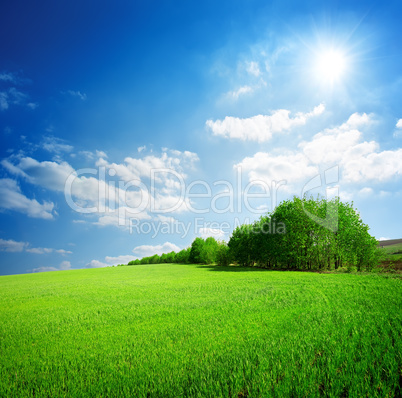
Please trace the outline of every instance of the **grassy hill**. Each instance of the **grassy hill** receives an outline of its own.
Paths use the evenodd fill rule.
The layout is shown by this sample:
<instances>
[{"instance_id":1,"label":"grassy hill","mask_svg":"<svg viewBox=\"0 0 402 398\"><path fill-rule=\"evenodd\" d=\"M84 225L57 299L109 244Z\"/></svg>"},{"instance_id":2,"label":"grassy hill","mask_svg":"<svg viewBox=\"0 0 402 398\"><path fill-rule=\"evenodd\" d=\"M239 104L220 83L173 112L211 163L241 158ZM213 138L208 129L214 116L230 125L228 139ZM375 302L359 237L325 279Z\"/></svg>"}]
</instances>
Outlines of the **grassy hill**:
<instances>
[{"instance_id":1,"label":"grassy hill","mask_svg":"<svg viewBox=\"0 0 402 398\"><path fill-rule=\"evenodd\" d=\"M402 392L402 279L375 275L329 274L266 271L252 268L164 264L57 272L0 277L0 397L41 397L131 396L140 397L299 397L341 396L400 397Z\"/></svg>"},{"instance_id":2,"label":"grassy hill","mask_svg":"<svg viewBox=\"0 0 402 398\"><path fill-rule=\"evenodd\" d=\"M394 240L380 241L379 244L383 253L383 257L381 263L382 267L386 269L390 269L398 271L402 271L402 239L396 239Z\"/></svg>"}]
</instances>

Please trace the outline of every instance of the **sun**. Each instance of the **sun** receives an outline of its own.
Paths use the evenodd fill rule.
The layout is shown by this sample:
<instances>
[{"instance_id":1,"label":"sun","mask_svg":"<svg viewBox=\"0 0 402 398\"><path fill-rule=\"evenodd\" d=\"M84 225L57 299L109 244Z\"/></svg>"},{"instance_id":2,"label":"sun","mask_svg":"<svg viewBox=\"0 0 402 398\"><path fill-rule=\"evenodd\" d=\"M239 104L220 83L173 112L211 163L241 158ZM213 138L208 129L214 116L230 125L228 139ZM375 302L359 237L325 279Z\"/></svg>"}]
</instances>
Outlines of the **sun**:
<instances>
[{"instance_id":1,"label":"sun","mask_svg":"<svg viewBox=\"0 0 402 398\"><path fill-rule=\"evenodd\" d=\"M326 82L333 83L340 79L343 75L346 69L346 60L345 56L341 51L332 49L321 52L318 56L316 63L317 68L316 72L321 80Z\"/></svg>"}]
</instances>

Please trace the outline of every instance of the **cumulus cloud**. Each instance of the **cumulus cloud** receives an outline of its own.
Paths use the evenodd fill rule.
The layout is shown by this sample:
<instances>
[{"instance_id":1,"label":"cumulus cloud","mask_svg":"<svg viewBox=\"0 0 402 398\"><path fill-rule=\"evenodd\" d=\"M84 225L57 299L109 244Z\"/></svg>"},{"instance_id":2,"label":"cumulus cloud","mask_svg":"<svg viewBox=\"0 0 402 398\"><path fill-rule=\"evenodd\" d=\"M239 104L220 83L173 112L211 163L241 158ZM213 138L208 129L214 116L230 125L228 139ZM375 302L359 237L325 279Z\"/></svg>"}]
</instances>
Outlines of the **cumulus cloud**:
<instances>
[{"instance_id":1,"label":"cumulus cloud","mask_svg":"<svg viewBox=\"0 0 402 398\"><path fill-rule=\"evenodd\" d=\"M349 183L365 182L370 180L380 182L389 180L393 177L402 175L402 149L384 151L380 151L379 144L374 141L364 141L363 134L359 129L369 126L374 123L373 115L353 113L348 120L348 121L338 127L331 129L327 129L322 132L315 135L310 142L304 142L299 145L305 155L314 163L319 164L339 164L343 170L343 181Z\"/></svg>"},{"instance_id":2,"label":"cumulus cloud","mask_svg":"<svg viewBox=\"0 0 402 398\"><path fill-rule=\"evenodd\" d=\"M103 158L98 160L97 165L106 167L109 170L113 170L114 173L125 181L131 181L143 177L150 178L152 173L159 171L155 176L157 178L161 178L161 170L169 170L180 174L184 179L186 176L183 169L192 169L199 159L197 154L189 151L182 152L177 150L164 150L160 156L150 155L140 158L127 157L124 159L124 163L109 163Z\"/></svg>"},{"instance_id":3,"label":"cumulus cloud","mask_svg":"<svg viewBox=\"0 0 402 398\"><path fill-rule=\"evenodd\" d=\"M62 270L66 270L71 268L71 263L68 261L62 261L59 266L60 269Z\"/></svg>"},{"instance_id":4,"label":"cumulus cloud","mask_svg":"<svg viewBox=\"0 0 402 398\"><path fill-rule=\"evenodd\" d=\"M30 271L30 272L37 273L41 272L60 271L67 270L71 269L71 263L68 261L62 261L58 267L46 266L35 268Z\"/></svg>"},{"instance_id":5,"label":"cumulus cloud","mask_svg":"<svg viewBox=\"0 0 402 398\"><path fill-rule=\"evenodd\" d=\"M301 192L301 184L306 184L312 178L320 174L320 169L338 165L341 171L340 183L344 184L363 185L357 193L361 196L367 196L373 193L372 188L367 186L367 182L381 183L402 176L402 148L394 150L381 151L379 145L376 141L365 141L362 129L371 126L374 122L374 115L353 113L346 122L336 127L324 130L313 136L311 140L300 142L297 151L288 152L284 150L282 155L265 152L258 152L254 156L245 158L235 166L248 175L249 181L264 181L268 182L286 180L286 185L282 186L282 190L297 194ZM340 193L348 200L352 198L351 194L345 191Z\"/></svg>"},{"instance_id":6,"label":"cumulus cloud","mask_svg":"<svg viewBox=\"0 0 402 398\"><path fill-rule=\"evenodd\" d=\"M164 253L168 253L173 251L178 252L181 250L178 246L170 242L165 242L165 243L157 245L144 245L138 246L133 249L133 253L135 253L139 258L151 256L156 254L161 255Z\"/></svg>"},{"instance_id":7,"label":"cumulus cloud","mask_svg":"<svg viewBox=\"0 0 402 398\"><path fill-rule=\"evenodd\" d=\"M209 237L213 237L218 240L222 239L225 237L225 233L223 230L216 228L201 227L198 232L201 237L205 239Z\"/></svg>"},{"instance_id":8,"label":"cumulus cloud","mask_svg":"<svg viewBox=\"0 0 402 398\"><path fill-rule=\"evenodd\" d=\"M348 121L335 128L327 129L317 134L308 142L302 142L299 146L304 154L314 163L333 163L338 162L342 159L358 157L373 152L378 148L378 144L374 141L368 142L362 142L363 134L357 128L368 126L373 124L372 115L354 113L349 117Z\"/></svg>"},{"instance_id":9,"label":"cumulus cloud","mask_svg":"<svg viewBox=\"0 0 402 398\"><path fill-rule=\"evenodd\" d=\"M45 161L40 162L30 157L22 157L17 164L10 163L12 162L6 159L2 161L2 165L11 173L17 176L23 177L30 183L41 186L41 187L56 191L64 191L64 186L68 176L74 172L74 170L68 163L64 162Z\"/></svg>"},{"instance_id":10,"label":"cumulus cloud","mask_svg":"<svg viewBox=\"0 0 402 398\"><path fill-rule=\"evenodd\" d=\"M46 248L40 247L28 248L25 250L30 253L37 254L46 254L55 253L63 255L70 254L72 254L72 252L67 250L61 249Z\"/></svg>"},{"instance_id":11,"label":"cumulus cloud","mask_svg":"<svg viewBox=\"0 0 402 398\"><path fill-rule=\"evenodd\" d=\"M98 268L109 267L121 264L127 264L131 261L137 259L138 257L131 254L131 255L108 256L106 256L104 261L100 261L95 259L90 261L86 266L86 268Z\"/></svg>"},{"instance_id":12,"label":"cumulus cloud","mask_svg":"<svg viewBox=\"0 0 402 398\"><path fill-rule=\"evenodd\" d=\"M19 186L15 180L5 178L0 180L0 208L19 212L25 214L29 217L36 218L40 218L50 220L54 219L55 212L53 203L44 201L41 205L36 199L29 199L22 193Z\"/></svg>"},{"instance_id":13,"label":"cumulus cloud","mask_svg":"<svg viewBox=\"0 0 402 398\"><path fill-rule=\"evenodd\" d=\"M131 261L137 259L138 257L131 254L131 255L108 256L106 256L104 261L100 261L95 259L90 261L86 266L86 268L98 268L109 267L121 264L127 264Z\"/></svg>"},{"instance_id":14,"label":"cumulus cloud","mask_svg":"<svg viewBox=\"0 0 402 398\"><path fill-rule=\"evenodd\" d=\"M86 268L99 268L108 267L112 265L96 260L91 260L87 265L86 263Z\"/></svg>"},{"instance_id":15,"label":"cumulus cloud","mask_svg":"<svg viewBox=\"0 0 402 398\"><path fill-rule=\"evenodd\" d=\"M10 173L34 185L39 186L51 191L64 193L65 199L72 210L82 214L90 214L98 219L93 222L99 226L113 225L124 228L129 228L130 219L134 218L142 220L152 218L151 213L174 213L188 211L190 203L183 198L184 182L188 171L194 170L198 157L195 153L188 151L169 150L165 149L159 156L153 155L138 158L128 157L121 163L112 163L108 161L105 153L97 151L98 160L95 168L76 170L68 163L62 160L46 161L39 161L31 157L13 156L1 162L2 166ZM49 151L56 152L68 151L72 149L67 144L49 137L45 142Z\"/></svg>"},{"instance_id":16,"label":"cumulus cloud","mask_svg":"<svg viewBox=\"0 0 402 398\"><path fill-rule=\"evenodd\" d=\"M20 252L24 251L24 250L28 244L29 243L23 242L19 242L12 240L8 240L0 239L0 251L13 252Z\"/></svg>"},{"instance_id":17,"label":"cumulus cloud","mask_svg":"<svg viewBox=\"0 0 402 398\"><path fill-rule=\"evenodd\" d=\"M55 267L47 266L42 266L44 267L40 267L32 269L31 272L36 273L45 272L57 271L61 270Z\"/></svg>"},{"instance_id":18,"label":"cumulus cloud","mask_svg":"<svg viewBox=\"0 0 402 398\"><path fill-rule=\"evenodd\" d=\"M112 257L114 256L106 256L105 259L106 263L110 265L127 264L131 261L135 259L136 257L132 255L119 255L119 256Z\"/></svg>"},{"instance_id":19,"label":"cumulus cloud","mask_svg":"<svg viewBox=\"0 0 402 398\"><path fill-rule=\"evenodd\" d=\"M257 152L254 156L245 158L233 167L240 169L241 173L247 173L249 181L261 181L270 184L274 181L278 183L284 180L283 189L289 192L294 192L296 184L303 181L307 181L311 178L319 173L317 166L311 164L308 159L303 154L291 152L283 155L275 155L264 152Z\"/></svg>"},{"instance_id":20,"label":"cumulus cloud","mask_svg":"<svg viewBox=\"0 0 402 398\"><path fill-rule=\"evenodd\" d=\"M402 119L399 119L396 124L396 127L400 129L402 129Z\"/></svg>"},{"instance_id":21,"label":"cumulus cloud","mask_svg":"<svg viewBox=\"0 0 402 398\"><path fill-rule=\"evenodd\" d=\"M38 254L44 254L55 253L63 255L72 254L72 252L67 250L61 249L46 248L36 247L31 247L30 243L26 242L20 242L9 239L9 240L0 239L0 251L15 252L22 252L24 251L29 253Z\"/></svg>"},{"instance_id":22,"label":"cumulus cloud","mask_svg":"<svg viewBox=\"0 0 402 398\"><path fill-rule=\"evenodd\" d=\"M298 113L292 118L289 110L281 109L275 111L270 115L259 115L248 118L240 118L228 116L223 120L207 120L206 125L212 131L214 135L218 135L227 138L262 142L270 140L274 134L287 131L296 126L305 125L310 118L317 116L323 113L325 109L325 105L321 104L308 113Z\"/></svg>"}]
</instances>

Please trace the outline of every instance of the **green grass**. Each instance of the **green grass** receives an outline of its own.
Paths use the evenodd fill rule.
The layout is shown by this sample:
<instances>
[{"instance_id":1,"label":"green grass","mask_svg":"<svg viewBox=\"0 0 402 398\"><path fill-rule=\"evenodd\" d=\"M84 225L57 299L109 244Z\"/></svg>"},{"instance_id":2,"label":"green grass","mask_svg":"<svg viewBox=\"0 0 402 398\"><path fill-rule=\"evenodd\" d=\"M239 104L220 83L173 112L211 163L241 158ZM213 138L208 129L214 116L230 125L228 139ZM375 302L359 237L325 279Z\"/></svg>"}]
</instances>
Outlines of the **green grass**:
<instances>
[{"instance_id":1,"label":"green grass","mask_svg":"<svg viewBox=\"0 0 402 398\"><path fill-rule=\"evenodd\" d=\"M0 397L13 397L210 397L400 397L402 392L402 279L374 275L323 274L296 272L276 272L236 267L215 267L188 265L146 265L139 266L70 271L0 277Z\"/></svg>"},{"instance_id":2,"label":"green grass","mask_svg":"<svg viewBox=\"0 0 402 398\"><path fill-rule=\"evenodd\" d=\"M382 250L385 254L385 259L388 260L392 260L401 261L402 259L402 243L398 243L400 244L396 244L383 247Z\"/></svg>"}]
</instances>

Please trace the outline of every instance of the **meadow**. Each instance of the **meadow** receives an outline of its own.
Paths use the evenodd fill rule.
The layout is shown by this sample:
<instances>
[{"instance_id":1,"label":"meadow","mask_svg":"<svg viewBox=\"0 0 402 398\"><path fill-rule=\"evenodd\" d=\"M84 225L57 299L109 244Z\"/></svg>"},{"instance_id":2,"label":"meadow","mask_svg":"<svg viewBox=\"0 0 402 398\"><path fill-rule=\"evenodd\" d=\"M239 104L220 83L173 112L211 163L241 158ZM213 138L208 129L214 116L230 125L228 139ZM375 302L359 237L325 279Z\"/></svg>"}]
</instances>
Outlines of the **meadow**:
<instances>
[{"instance_id":1,"label":"meadow","mask_svg":"<svg viewBox=\"0 0 402 398\"><path fill-rule=\"evenodd\" d=\"M170 264L158 264L6 276L0 277L0 397L13 397L205 397L402 397L402 279L379 274L329 274L270 271L252 268Z\"/></svg>"}]
</instances>

